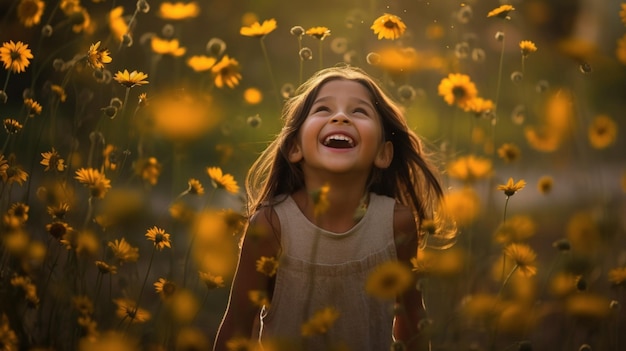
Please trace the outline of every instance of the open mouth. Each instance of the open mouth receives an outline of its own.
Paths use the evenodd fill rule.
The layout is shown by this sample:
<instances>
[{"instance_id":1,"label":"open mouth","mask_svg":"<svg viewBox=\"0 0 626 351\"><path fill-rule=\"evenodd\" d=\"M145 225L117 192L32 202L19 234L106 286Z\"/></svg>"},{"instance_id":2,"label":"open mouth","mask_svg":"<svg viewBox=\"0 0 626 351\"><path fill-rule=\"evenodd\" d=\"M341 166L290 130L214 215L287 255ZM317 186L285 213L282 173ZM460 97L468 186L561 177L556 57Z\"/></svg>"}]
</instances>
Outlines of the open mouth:
<instances>
[{"instance_id":1,"label":"open mouth","mask_svg":"<svg viewBox=\"0 0 626 351\"><path fill-rule=\"evenodd\" d=\"M326 137L323 142L323 145L333 148L350 148L354 147L354 141L349 137L343 134L334 134Z\"/></svg>"}]
</instances>

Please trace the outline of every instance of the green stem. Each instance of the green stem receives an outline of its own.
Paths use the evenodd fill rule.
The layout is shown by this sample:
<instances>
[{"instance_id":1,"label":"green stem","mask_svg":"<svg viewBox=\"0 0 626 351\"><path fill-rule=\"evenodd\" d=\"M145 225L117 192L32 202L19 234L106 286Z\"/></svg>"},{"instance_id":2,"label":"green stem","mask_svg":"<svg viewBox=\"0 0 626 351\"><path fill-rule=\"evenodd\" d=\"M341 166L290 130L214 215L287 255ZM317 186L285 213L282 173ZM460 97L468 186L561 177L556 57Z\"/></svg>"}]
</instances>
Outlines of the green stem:
<instances>
[{"instance_id":1,"label":"green stem","mask_svg":"<svg viewBox=\"0 0 626 351\"><path fill-rule=\"evenodd\" d=\"M270 76L270 80L272 84L272 88L274 92L275 97L279 107L280 109L281 101L280 103L279 93L272 69L267 50L264 41L265 36L264 36L260 38L260 43L267 69Z\"/></svg>"},{"instance_id":2,"label":"green stem","mask_svg":"<svg viewBox=\"0 0 626 351\"><path fill-rule=\"evenodd\" d=\"M153 261L154 256L156 251L156 245L154 245L153 248L148 267L144 280L137 299L135 305L134 311L130 317L131 318L129 324L129 325L132 324L139 306L140 301L142 297L149 275Z\"/></svg>"}]
</instances>

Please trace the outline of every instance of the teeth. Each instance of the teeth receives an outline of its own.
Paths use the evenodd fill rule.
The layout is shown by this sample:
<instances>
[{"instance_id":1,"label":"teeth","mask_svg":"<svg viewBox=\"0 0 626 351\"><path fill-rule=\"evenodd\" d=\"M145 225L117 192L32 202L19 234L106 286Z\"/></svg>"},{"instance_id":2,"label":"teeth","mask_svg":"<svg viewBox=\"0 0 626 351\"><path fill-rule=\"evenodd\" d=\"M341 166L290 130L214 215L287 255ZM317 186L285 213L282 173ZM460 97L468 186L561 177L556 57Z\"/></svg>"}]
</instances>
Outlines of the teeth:
<instances>
[{"instance_id":1,"label":"teeth","mask_svg":"<svg viewBox=\"0 0 626 351\"><path fill-rule=\"evenodd\" d=\"M350 138L342 134L338 134L334 135L331 135L327 137L324 141L324 144L327 145L332 141L343 141L347 142L351 145L353 145L353 140Z\"/></svg>"}]
</instances>

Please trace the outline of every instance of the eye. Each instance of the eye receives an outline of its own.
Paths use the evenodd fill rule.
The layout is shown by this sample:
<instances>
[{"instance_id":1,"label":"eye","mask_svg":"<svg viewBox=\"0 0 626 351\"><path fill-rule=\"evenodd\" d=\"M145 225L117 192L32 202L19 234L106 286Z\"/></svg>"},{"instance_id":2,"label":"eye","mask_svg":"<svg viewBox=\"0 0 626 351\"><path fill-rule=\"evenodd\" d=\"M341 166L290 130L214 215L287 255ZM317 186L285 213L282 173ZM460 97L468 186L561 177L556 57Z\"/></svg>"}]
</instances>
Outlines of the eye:
<instances>
[{"instance_id":1,"label":"eye","mask_svg":"<svg viewBox=\"0 0 626 351\"><path fill-rule=\"evenodd\" d=\"M326 106L322 105L315 107L313 110L314 113L323 112L327 112L331 110Z\"/></svg>"}]
</instances>

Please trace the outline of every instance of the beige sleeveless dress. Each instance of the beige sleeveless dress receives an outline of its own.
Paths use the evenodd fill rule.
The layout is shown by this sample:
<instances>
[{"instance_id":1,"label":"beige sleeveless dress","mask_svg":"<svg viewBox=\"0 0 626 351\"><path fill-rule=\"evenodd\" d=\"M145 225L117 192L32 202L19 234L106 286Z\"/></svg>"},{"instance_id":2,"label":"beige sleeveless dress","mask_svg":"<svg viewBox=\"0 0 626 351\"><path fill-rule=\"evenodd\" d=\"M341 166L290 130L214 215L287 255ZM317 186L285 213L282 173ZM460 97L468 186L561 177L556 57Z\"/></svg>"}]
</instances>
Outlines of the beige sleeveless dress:
<instances>
[{"instance_id":1,"label":"beige sleeveless dress","mask_svg":"<svg viewBox=\"0 0 626 351\"><path fill-rule=\"evenodd\" d=\"M294 349L311 350L317 351L341 348L355 351L388 350L392 341L393 301L382 301L365 293L365 283L371 271L381 263L396 259L393 229L393 218L395 199L370 193L370 201L364 217L349 231L342 233L333 233L317 227L306 218L292 198L288 197L274 207L280 220L283 252L279 264L271 306L264 308L261 314L260 341L265 344L268 340L292 343ZM332 306L338 313L338 317L326 334L305 337L301 336L301 328L314 312Z\"/></svg>"}]
</instances>

